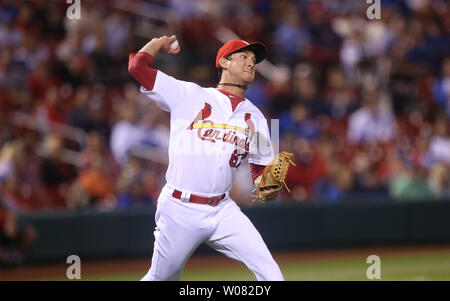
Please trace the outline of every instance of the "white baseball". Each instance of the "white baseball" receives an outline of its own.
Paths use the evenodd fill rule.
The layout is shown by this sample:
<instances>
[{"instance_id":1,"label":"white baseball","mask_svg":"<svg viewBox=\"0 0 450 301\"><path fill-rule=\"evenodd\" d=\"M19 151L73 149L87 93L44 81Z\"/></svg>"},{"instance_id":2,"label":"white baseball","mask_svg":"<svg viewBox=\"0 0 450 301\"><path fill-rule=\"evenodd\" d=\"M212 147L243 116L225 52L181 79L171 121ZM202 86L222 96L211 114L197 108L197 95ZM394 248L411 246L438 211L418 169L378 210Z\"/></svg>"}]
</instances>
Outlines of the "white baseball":
<instances>
[{"instance_id":1,"label":"white baseball","mask_svg":"<svg viewBox=\"0 0 450 301\"><path fill-rule=\"evenodd\" d=\"M179 44L177 40L176 40L172 42L170 46L170 47L172 50L176 50L178 48Z\"/></svg>"}]
</instances>

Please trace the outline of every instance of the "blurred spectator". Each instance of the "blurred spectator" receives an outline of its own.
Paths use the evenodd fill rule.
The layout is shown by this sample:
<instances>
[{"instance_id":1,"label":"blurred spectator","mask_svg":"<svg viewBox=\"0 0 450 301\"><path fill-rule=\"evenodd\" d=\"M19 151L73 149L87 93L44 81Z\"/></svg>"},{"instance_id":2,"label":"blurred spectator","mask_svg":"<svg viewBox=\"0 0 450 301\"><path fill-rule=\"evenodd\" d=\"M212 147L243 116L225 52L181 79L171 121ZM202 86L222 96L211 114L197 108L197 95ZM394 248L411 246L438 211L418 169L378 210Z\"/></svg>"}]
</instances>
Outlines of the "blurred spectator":
<instances>
[{"instance_id":1,"label":"blurred spectator","mask_svg":"<svg viewBox=\"0 0 450 301\"><path fill-rule=\"evenodd\" d=\"M116 197L115 182L119 172L116 164L110 153L105 150L105 144L102 136L97 132L90 132L87 137L86 148L81 152L80 159L80 171L78 177L72 185L71 190L70 207L97 207L107 209L115 208L116 202Z\"/></svg>"},{"instance_id":2,"label":"blurred spectator","mask_svg":"<svg viewBox=\"0 0 450 301\"><path fill-rule=\"evenodd\" d=\"M59 93L59 87L54 85L47 89L43 100L38 100L40 103L37 105L35 113L40 120L45 123L50 122L65 123L65 116L61 113L62 111L61 97Z\"/></svg>"},{"instance_id":3,"label":"blurred spectator","mask_svg":"<svg viewBox=\"0 0 450 301\"><path fill-rule=\"evenodd\" d=\"M298 136L308 140L317 140L320 136L320 130L315 119L313 119L309 110L307 106L302 103L296 103L290 111L280 114L279 118L280 122L279 124L280 128L280 136L284 135L287 132Z\"/></svg>"},{"instance_id":4,"label":"blurred spectator","mask_svg":"<svg viewBox=\"0 0 450 301\"><path fill-rule=\"evenodd\" d=\"M448 164L442 163L438 163L432 167L429 175L428 182L431 190L435 196L435 197L444 199L450 197L450 169Z\"/></svg>"},{"instance_id":5,"label":"blurred spectator","mask_svg":"<svg viewBox=\"0 0 450 301\"><path fill-rule=\"evenodd\" d=\"M10 131L7 126L7 121L6 123L4 115L2 111L0 111L0 147L4 145L9 138L10 134Z\"/></svg>"},{"instance_id":6,"label":"blurred spectator","mask_svg":"<svg viewBox=\"0 0 450 301\"><path fill-rule=\"evenodd\" d=\"M156 206L157 200L161 191L163 183L165 182L165 176L163 172L165 169L165 165L164 168L156 168L151 170L147 169L143 172L143 185L145 192L146 196L151 200L152 204Z\"/></svg>"},{"instance_id":7,"label":"blurred spectator","mask_svg":"<svg viewBox=\"0 0 450 301\"><path fill-rule=\"evenodd\" d=\"M340 120L347 118L353 111L357 109L358 103L356 92L354 87L349 80L345 78L340 68L333 67L328 70L327 77L327 82L326 91L324 91L324 97L327 104L322 104L320 112L329 114L333 119Z\"/></svg>"},{"instance_id":8,"label":"blurred spectator","mask_svg":"<svg viewBox=\"0 0 450 301\"><path fill-rule=\"evenodd\" d=\"M314 188L314 194L316 200L321 200L329 202L336 202L341 201L352 198L352 192L354 187L355 177L351 170L340 164L332 164L328 169L327 175L321 180L317 182Z\"/></svg>"},{"instance_id":9,"label":"blurred spectator","mask_svg":"<svg viewBox=\"0 0 450 301\"><path fill-rule=\"evenodd\" d=\"M366 142L388 142L395 137L396 125L394 117L387 109L380 106L380 104L374 96L371 95L364 98L362 107L350 115L348 127L348 140L352 143L358 144Z\"/></svg>"},{"instance_id":10,"label":"blurred spectator","mask_svg":"<svg viewBox=\"0 0 450 301\"><path fill-rule=\"evenodd\" d=\"M285 14L281 16L281 19L274 34L274 50L279 56L279 61L286 64L290 64L295 61L297 57L303 57L308 49L310 41L309 33L301 23L301 17L294 4L288 9L286 9Z\"/></svg>"},{"instance_id":11,"label":"blurred spectator","mask_svg":"<svg viewBox=\"0 0 450 301\"><path fill-rule=\"evenodd\" d=\"M359 196L363 199L374 198L385 198L389 196L389 193L387 189L383 184L379 176L376 171L375 163L370 156L368 151L359 151L354 154L352 159L350 163L350 167L355 177L354 194Z\"/></svg>"},{"instance_id":12,"label":"blurred spectator","mask_svg":"<svg viewBox=\"0 0 450 301\"><path fill-rule=\"evenodd\" d=\"M304 11L306 19L305 23L311 38L311 43L312 45L310 50L308 59L317 64L325 66L331 62L337 62L339 55L339 49L342 41L338 34L332 29L331 22L331 16L323 2L315 1L307 3Z\"/></svg>"},{"instance_id":13,"label":"blurred spectator","mask_svg":"<svg viewBox=\"0 0 450 301\"><path fill-rule=\"evenodd\" d=\"M67 208L67 199L69 184L76 176L76 172L73 167L64 162L62 157L63 149L63 142L61 138L53 135L50 135L45 138L44 145L44 156L40 168L43 187L43 193L47 202L46 207L51 208Z\"/></svg>"},{"instance_id":14,"label":"blurred spectator","mask_svg":"<svg viewBox=\"0 0 450 301\"><path fill-rule=\"evenodd\" d=\"M120 172L120 168L115 162L110 150L107 147L104 136L100 132L92 131L87 134L86 140L86 144L85 148L81 151L80 158L80 169L83 170L91 168L91 166L98 164L97 160L100 155L102 161L101 168L103 171L103 173L112 179L116 178Z\"/></svg>"},{"instance_id":15,"label":"blurred spectator","mask_svg":"<svg viewBox=\"0 0 450 301\"><path fill-rule=\"evenodd\" d=\"M140 159L134 157L130 157L123 169L119 179L118 187L119 187L118 203L117 205L119 209L122 209L144 205L148 206L156 203L156 199L152 198L146 188L151 188L145 184L151 184L150 182L152 179L152 174L144 171L143 165ZM144 181L149 181L149 183L144 183Z\"/></svg>"},{"instance_id":16,"label":"blurred spectator","mask_svg":"<svg viewBox=\"0 0 450 301\"><path fill-rule=\"evenodd\" d=\"M305 201L311 201L313 194L313 189L315 185L325 177L327 167L320 153L306 140L299 138L294 141L293 150L294 156L292 160L295 162L296 166L291 166L287 174L286 181L287 186L292 189L292 198L296 201L300 202Z\"/></svg>"},{"instance_id":17,"label":"blurred spectator","mask_svg":"<svg viewBox=\"0 0 450 301\"><path fill-rule=\"evenodd\" d=\"M77 88L75 92L74 99L73 103L74 103L73 107L69 114L68 120L70 125L77 127L86 131L90 130L89 109L89 103L90 91L88 86L82 85Z\"/></svg>"},{"instance_id":18,"label":"blurred spectator","mask_svg":"<svg viewBox=\"0 0 450 301\"><path fill-rule=\"evenodd\" d=\"M18 62L14 61L11 49L0 47L0 85L4 87L13 88L21 87L24 84L22 79L26 77L27 70L24 65Z\"/></svg>"},{"instance_id":19,"label":"blurred spectator","mask_svg":"<svg viewBox=\"0 0 450 301\"><path fill-rule=\"evenodd\" d=\"M149 207L153 204L153 200L146 194L144 183L142 178L138 176L138 177L133 178L126 188L122 190L118 197L118 203L117 207L120 209L130 208L131 207L144 206Z\"/></svg>"},{"instance_id":20,"label":"blurred spectator","mask_svg":"<svg viewBox=\"0 0 450 301\"><path fill-rule=\"evenodd\" d=\"M265 82L258 76L255 76L255 78L251 85L247 88L245 96L249 99L252 99L252 103L256 106L261 109L262 112L267 112L268 108L268 106L269 96L265 90L266 88Z\"/></svg>"},{"instance_id":21,"label":"blurred spectator","mask_svg":"<svg viewBox=\"0 0 450 301\"><path fill-rule=\"evenodd\" d=\"M105 86L101 84L97 84L92 87L91 96L89 100L88 111L88 120L89 118L88 127L88 131L95 131L100 133L104 137L105 141L108 141L110 137L110 123L108 113L107 106L105 98L106 90Z\"/></svg>"},{"instance_id":22,"label":"blurred spectator","mask_svg":"<svg viewBox=\"0 0 450 301\"><path fill-rule=\"evenodd\" d=\"M340 55L343 69L347 76L353 80L358 79L361 75L359 68L364 55L363 43L364 43L361 33L357 30L350 30L347 35L347 36L342 45Z\"/></svg>"},{"instance_id":23,"label":"blurred spectator","mask_svg":"<svg viewBox=\"0 0 450 301\"><path fill-rule=\"evenodd\" d=\"M20 63L24 65L28 70L34 69L39 63L43 61L48 60L50 53L47 45L41 43L38 36L32 33L32 31L25 31L18 46L15 50L13 55L15 61Z\"/></svg>"},{"instance_id":24,"label":"blurred spectator","mask_svg":"<svg viewBox=\"0 0 450 301\"><path fill-rule=\"evenodd\" d=\"M390 183L390 194L394 199L405 200L425 200L432 199L434 196L430 186L424 174L424 170L413 166L409 166L405 164L402 168L398 175L394 176Z\"/></svg>"},{"instance_id":25,"label":"blurred spectator","mask_svg":"<svg viewBox=\"0 0 450 301\"><path fill-rule=\"evenodd\" d=\"M102 171L103 161L99 153L92 156L95 161L87 169L80 171L79 175L76 180L76 181L72 187L72 194L76 193L77 195L72 200L71 207L87 207L110 208L114 208L115 204L115 190L108 178Z\"/></svg>"},{"instance_id":26,"label":"blurred spectator","mask_svg":"<svg viewBox=\"0 0 450 301\"><path fill-rule=\"evenodd\" d=\"M392 108L395 115L400 116L406 115L409 111L417 106L419 102L416 84L417 77L423 76L427 69L419 64L415 64L410 60L408 58L408 52L411 50L413 41L410 41L408 36L401 36L392 43L390 58L391 64L392 64L389 76L389 88L392 99ZM408 34L406 28L403 34Z\"/></svg>"},{"instance_id":27,"label":"blurred spectator","mask_svg":"<svg viewBox=\"0 0 450 301\"><path fill-rule=\"evenodd\" d=\"M151 103L147 103L144 108L139 108L143 115L141 119L140 125L143 131L142 144L148 146L154 147L162 151L166 152L169 146L169 139L170 135L169 124L170 123L169 116L167 113L157 108L153 102Z\"/></svg>"},{"instance_id":28,"label":"blurred spectator","mask_svg":"<svg viewBox=\"0 0 450 301\"><path fill-rule=\"evenodd\" d=\"M139 118L136 103L122 103L119 107L118 112L120 120L112 127L111 138L111 149L117 163L123 166L127 162L129 153L132 148L136 146L141 145L145 137L145 133L139 122Z\"/></svg>"},{"instance_id":29,"label":"blurred spectator","mask_svg":"<svg viewBox=\"0 0 450 301\"><path fill-rule=\"evenodd\" d=\"M105 29L107 48L108 53L113 57L119 55L122 49L122 45L126 43L129 36L130 35L131 21L124 12L116 10L110 15L108 17L105 22Z\"/></svg>"},{"instance_id":30,"label":"blurred spectator","mask_svg":"<svg viewBox=\"0 0 450 301\"><path fill-rule=\"evenodd\" d=\"M431 138L429 145L429 153L433 162L443 162L450 165L450 138L448 134L448 121L445 117L443 118L439 118L435 121L434 126L434 134Z\"/></svg>"},{"instance_id":31,"label":"blurred spectator","mask_svg":"<svg viewBox=\"0 0 450 301\"><path fill-rule=\"evenodd\" d=\"M3 203L0 199L0 268L5 267L10 268L21 264L25 261L26 256L33 246L37 237L37 233L35 229L32 225L19 223L16 213L3 204ZM0 196L1 194L1 187L2 185L0 181Z\"/></svg>"},{"instance_id":32,"label":"blurred spectator","mask_svg":"<svg viewBox=\"0 0 450 301\"><path fill-rule=\"evenodd\" d=\"M41 162L38 153L40 142L40 137L36 132L28 131L22 134L24 147L23 148L23 163L17 166L17 174L20 175L19 190L20 195L26 200L27 206L26 210L38 210L45 207L47 202L43 194L41 173L40 166Z\"/></svg>"},{"instance_id":33,"label":"blurred spectator","mask_svg":"<svg viewBox=\"0 0 450 301\"><path fill-rule=\"evenodd\" d=\"M27 84L30 90L32 97L40 102L44 100L45 102L46 94L47 90L51 87L57 88L59 81L53 77L51 65L47 62L41 61L31 73L28 79ZM53 99L49 99L48 101L52 100L55 101L55 92L53 89L53 95L47 95L49 96L53 96Z\"/></svg>"},{"instance_id":34,"label":"blurred spectator","mask_svg":"<svg viewBox=\"0 0 450 301\"><path fill-rule=\"evenodd\" d=\"M446 113L448 119L450 116L450 57L448 57L443 60L442 67L442 73L440 77L436 81L433 88L434 99L441 109L442 108Z\"/></svg>"},{"instance_id":35,"label":"blurred spectator","mask_svg":"<svg viewBox=\"0 0 450 301\"><path fill-rule=\"evenodd\" d=\"M1 200L11 208L15 210L26 210L30 208L26 198L21 192L20 187L21 180L19 171L25 163L24 152L24 144L22 139L16 139L5 144L0 153L0 180L2 183L2 193L0 196Z\"/></svg>"}]
</instances>

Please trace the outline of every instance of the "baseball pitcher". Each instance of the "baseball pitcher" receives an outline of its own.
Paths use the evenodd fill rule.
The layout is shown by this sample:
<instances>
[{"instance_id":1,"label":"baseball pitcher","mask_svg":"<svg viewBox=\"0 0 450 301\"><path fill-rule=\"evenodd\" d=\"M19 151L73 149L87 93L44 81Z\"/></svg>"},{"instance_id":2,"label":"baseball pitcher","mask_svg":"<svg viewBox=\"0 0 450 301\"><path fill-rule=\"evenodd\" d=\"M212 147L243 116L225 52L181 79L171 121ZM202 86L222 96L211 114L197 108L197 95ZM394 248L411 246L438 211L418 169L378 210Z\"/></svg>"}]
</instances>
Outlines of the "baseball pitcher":
<instances>
[{"instance_id":1,"label":"baseball pitcher","mask_svg":"<svg viewBox=\"0 0 450 301\"><path fill-rule=\"evenodd\" d=\"M216 88L204 88L194 83L179 80L151 67L156 54L178 54L180 50L176 37L172 35L153 39L138 52L129 55L129 72L141 85L140 91L165 111L170 112L170 124L169 164L166 176L166 184L162 190L157 203L154 251L149 271L141 280L178 280L181 276L186 262L203 241L219 252L244 264L254 273L257 279L267 281L284 280L281 272L256 228L229 196L235 172L245 158L250 163L253 181L256 187L255 200L261 202L273 200L282 188L292 154L283 152L275 155L270 142L268 125L262 113L244 95L248 85L253 81L255 74L255 65L265 59L266 47L260 42L248 43L241 40L230 40L219 49L215 64L220 73L220 81Z\"/></svg>"}]
</instances>

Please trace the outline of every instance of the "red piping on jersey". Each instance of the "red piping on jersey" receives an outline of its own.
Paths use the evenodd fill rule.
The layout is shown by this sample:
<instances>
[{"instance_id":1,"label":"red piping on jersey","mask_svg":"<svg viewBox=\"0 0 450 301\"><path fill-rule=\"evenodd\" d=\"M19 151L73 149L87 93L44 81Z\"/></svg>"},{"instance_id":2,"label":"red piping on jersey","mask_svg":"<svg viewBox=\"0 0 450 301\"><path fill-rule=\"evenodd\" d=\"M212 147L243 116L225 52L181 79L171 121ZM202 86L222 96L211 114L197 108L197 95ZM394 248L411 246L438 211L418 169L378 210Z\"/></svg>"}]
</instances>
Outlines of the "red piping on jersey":
<instances>
[{"instance_id":1,"label":"red piping on jersey","mask_svg":"<svg viewBox=\"0 0 450 301\"><path fill-rule=\"evenodd\" d=\"M136 53L130 53L129 58L128 72L147 90L151 91L153 89L156 78L157 70L151 67L154 59L153 56L146 52L140 52Z\"/></svg>"},{"instance_id":2,"label":"red piping on jersey","mask_svg":"<svg viewBox=\"0 0 450 301\"><path fill-rule=\"evenodd\" d=\"M239 103L245 100L246 99L239 96L234 95L225 91L218 89L218 91L219 91L228 97L231 103L232 107L232 111L234 112L236 108Z\"/></svg>"},{"instance_id":3,"label":"red piping on jersey","mask_svg":"<svg viewBox=\"0 0 450 301\"><path fill-rule=\"evenodd\" d=\"M264 170L265 166L263 165L261 165L250 163L250 169L252 176L252 181L254 182L256 178L262 174Z\"/></svg>"}]
</instances>

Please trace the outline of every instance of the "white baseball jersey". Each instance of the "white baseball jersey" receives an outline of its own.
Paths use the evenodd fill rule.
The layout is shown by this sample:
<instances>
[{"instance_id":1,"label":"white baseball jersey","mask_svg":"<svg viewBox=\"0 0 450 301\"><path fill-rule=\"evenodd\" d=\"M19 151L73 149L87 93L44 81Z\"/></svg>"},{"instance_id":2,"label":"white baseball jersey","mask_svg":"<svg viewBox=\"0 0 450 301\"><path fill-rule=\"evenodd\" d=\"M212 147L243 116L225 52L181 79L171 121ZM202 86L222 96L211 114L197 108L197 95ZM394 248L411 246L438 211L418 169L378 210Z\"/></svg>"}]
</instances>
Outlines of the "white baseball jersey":
<instances>
[{"instance_id":1,"label":"white baseball jersey","mask_svg":"<svg viewBox=\"0 0 450 301\"><path fill-rule=\"evenodd\" d=\"M214 88L204 88L194 83L178 80L158 70L152 92L147 90L141 85L141 92L157 104L162 109L169 112L171 116L169 154L169 164L166 176L167 183L174 188L194 194L209 196L215 196L223 194L231 189L235 172L242 160L248 159L249 163L267 165L272 161L274 155L271 143L267 121L259 109L247 99L239 103L233 112L230 97ZM259 139L257 144L254 136Z\"/></svg>"}]
</instances>

